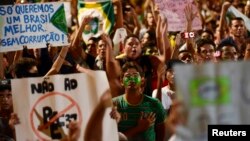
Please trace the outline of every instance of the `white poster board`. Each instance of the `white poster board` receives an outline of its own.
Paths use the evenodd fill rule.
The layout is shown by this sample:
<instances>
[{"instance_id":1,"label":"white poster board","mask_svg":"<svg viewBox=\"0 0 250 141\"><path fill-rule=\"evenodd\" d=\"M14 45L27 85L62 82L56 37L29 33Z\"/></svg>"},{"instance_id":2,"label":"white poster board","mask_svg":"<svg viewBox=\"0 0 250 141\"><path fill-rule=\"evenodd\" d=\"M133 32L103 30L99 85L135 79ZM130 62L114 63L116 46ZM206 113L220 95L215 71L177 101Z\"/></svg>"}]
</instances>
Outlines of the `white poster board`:
<instances>
[{"instance_id":1,"label":"white poster board","mask_svg":"<svg viewBox=\"0 0 250 141\"><path fill-rule=\"evenodd\" d=\"M8 5L4 6L0 6L0 52L13 51L18 50L22 50L24 45L30 48L41 48L46 47L46 43L50 43L53 46L63 46L68 45L67 30L67 25L65 16L64 3L44 3L26 4Z\"/></svg>"},{"instance_id":2,"label":"white poster board","mask_svg":"<svg viewBox=\"0 0 250 141\"><path fill-rule=\"evenodd\" d=\"M77 121L81 128L81 135L79 140L83 140L83 134L90 116L104 91L108 89L109 87L105 72L101 71L96 71L93 76L81 73L77 74L63 75L57 75L49 77L46 81L42 78L17 79L11 80L14 108L14 112L18 114L21 124L16 125L16 133L17 141L38 140L62 140L68 133L68 126L70 121ZM116 121L112 119L109 115L111 108L106 110L103 122L103 140L116 141L118 140L118 134Z\"/></svg>"},{"instance_id":3,"label":"white poster board","mask_svg":"<svg viewBox=\"0 0 250 141\"><path fill-rule=\"evenodd\" d=\"M224 62L226 63L214 64L210 63L198 66L192 65L175 66L175 77L177 88L177 93L187 107L189 112L187 128L186 132L191 132L192 136L191 140L207 140L207 125L220 124L224 125L235 124L250 124L250 114L249 110L250 102L250 93L249 89L250 85L250 78L248 74L250 67L250 62Z\"/></svg>"}]
</instances>

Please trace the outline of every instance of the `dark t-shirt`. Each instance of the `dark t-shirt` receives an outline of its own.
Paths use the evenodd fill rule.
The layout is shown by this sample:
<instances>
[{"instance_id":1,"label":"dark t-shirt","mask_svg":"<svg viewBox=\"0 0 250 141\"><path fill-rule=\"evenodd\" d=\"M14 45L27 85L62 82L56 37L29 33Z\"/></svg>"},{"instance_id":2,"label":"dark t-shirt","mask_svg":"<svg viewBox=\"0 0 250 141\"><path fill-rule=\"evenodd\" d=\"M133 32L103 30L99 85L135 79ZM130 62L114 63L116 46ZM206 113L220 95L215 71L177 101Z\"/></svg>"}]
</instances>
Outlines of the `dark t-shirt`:
<instances>
[{"instance_id":1,"label":"dark t-shirt","mask_svg":"<svg viewBox=\"0 0 250 141\"><path fill-rule=\"evenodd\" d=\"M104 68L100 68L100 65L99 68L97 64L99 63L97 62L101 60L98 60L98 57L95 57L89 54L87 54L86 61L87 64L90 69L95 70L106 70L105 66L105 62L102 62L102 67Z\"/></svg>"},{"instance_id":2,"label":"dark t-shirt","mask_svg":"<svg viewBox=\"0 0 250 141\"><path fill-rule=\"evenodd\" d=\"M86 61L86 62L90 69L95 70L95 57L87 53L86 56L87 54Z\"/></svg>"},{"instance_id":3,"label":"dark t-shirt","mask_svg":"<svg viewBox=\"0 0 250 141\"><path fill-rule=\"evenodd\" d=\"M12 130L9 126L8 124L9 120L9 119L4 118L0 117L0 140L3 141L12 141L14 137Z\"/></svg>"}]
</instances>

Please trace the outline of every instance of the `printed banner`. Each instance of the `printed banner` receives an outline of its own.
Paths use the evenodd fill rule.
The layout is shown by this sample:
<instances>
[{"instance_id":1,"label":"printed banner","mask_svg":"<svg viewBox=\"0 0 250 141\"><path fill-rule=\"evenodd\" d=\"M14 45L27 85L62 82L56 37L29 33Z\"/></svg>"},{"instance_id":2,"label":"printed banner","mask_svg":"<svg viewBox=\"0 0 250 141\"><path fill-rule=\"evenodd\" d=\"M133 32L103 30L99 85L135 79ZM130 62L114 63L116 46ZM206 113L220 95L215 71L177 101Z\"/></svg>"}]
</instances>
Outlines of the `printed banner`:
<instances>
[{"instance_id":1,"label":"printed banner","mask_svg":"<svg viewBox=\"0 0 250 141\"><path fill-rule=\"evenodd\" d=\"M164 14L168 21L168 31L172 31L173 32L178 31L182 31L186 30L186 19L184 9L186 5L190 3L190 4L193 3L193 0L155 0L155 2L159 8L160 12ZM201 21L197 12L197 7L194 5L192 5L193 12L196 13L197 13L197 15L193 21L193 22L192 26L193 30L198 30L202 29L202 25Z\"/></svg>"},{"instance_id":2,"label":"printed banner","mask_svg":"<svg viewBox=\"0 0 250 141\"><path fill-rule=\"evenodd\" d=\"M0 6L0 52L12 51L17 50L22 50L24 45L30 48L41 48L46 47L46 43L50 43L53 46L63 46L68 45L67 30L67 25L65 16L64 3L36 3L34 4L26 4L14 5Z\"/></svg>"},{"instance_id":3,"label":"printed banner","mask_svg":"<svg viewBox=\"0 0 250 141\"><path fill-rule=\"evenodd\" d=\"M85 128L91 114L98 103L104 91L108 89L109 87L105 72L97 71L92 76L85 74L56 75L45 79L39 78L15 79L11 81L13 97L14 109L20 119L21 124L16 125L16 136L18 141L25 141L29 140L33 141L40 140L63 140L68 134L68 126L71 121L77 121L81 128L81 135L79 140L83 140L83 133L85 132ZM116 141L118 140L118 134L116 122L109 115L111 108L107 108L103 121L103 140Z\"/></svg>"},{"instance_id":4,"label":"printed banner","mask_svg":"<svg viewBox=\"0 0 250 141\"><path fill-rule=\"evenodd\" d=\"M250 62L224 62L226 63L214 64L210 63L198 66L193 65L175 66L175 78L177 86L177 91L178 95L183 101L188 108L187 126L184 128L188 130L182 130L182 135L184 131L187 132L183 134L189 135L188 139L193 140L202 141L207 140L207 125L215 125L219 124L223 125L238 124L250 124L250 113L248 109L250 105L250 93L249 89L250 85L250 78L248 74L248 70L250 69Z\"/></svg>"}]
</instances>

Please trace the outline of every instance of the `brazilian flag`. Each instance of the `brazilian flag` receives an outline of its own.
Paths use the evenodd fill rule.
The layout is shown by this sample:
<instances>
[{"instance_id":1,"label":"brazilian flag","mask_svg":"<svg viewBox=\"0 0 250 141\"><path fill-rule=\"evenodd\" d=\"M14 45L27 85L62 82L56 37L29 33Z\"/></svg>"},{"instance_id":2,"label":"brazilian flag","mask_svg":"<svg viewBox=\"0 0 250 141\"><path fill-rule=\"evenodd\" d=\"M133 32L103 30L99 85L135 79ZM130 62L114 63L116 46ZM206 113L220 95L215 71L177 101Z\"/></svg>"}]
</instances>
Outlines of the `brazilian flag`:
<instances>
[{"instance_id":1,"label":"brazilian flag","mask_svg":"<svg viewBox=\"0 0 250 141\"><path fill-rule=\"evenodd\" d=\"M85 28L83 34L83 36L90 34L92 35L90 36L94 36L97 34L101 32L99 31L106 33L106 34L110 34L114 26L114 12L113 8L112 1L109 0L105 1L101 0L101 1L90 2L81 0L82 1L78 1L78 19L80 24L82 20L82 17L84 17L90 14L91 14L93 18Z\"/></svg>"},{"instance_id":2,"label":"brazilian flag","mask_svg":"<svg viewBox=\"0 0 250 141\"><path fill-rule=\"evenodd\" d=\"M67 24L65 14L64 5L62 4L56 11L52 17L51 16L50 22L57 28L61 31L66 34L68 33Z\"/></svg>"},{"instance_id":3,"label":"brazilian flag","mask_svg":"<svg viewBox=\"0 0 250 141\"><path fill-rule=\"evenodd\" d=\"M189 91L191 95L191 105L195 107L199 106L210 105L224 105L230 103L231 100L230 95L231 89L230 84L231 86L229 78L224 76L220 76L216 78L203 77L197 78L196 78L190 81L189 86Z\"/></svg>"}]
</instances>

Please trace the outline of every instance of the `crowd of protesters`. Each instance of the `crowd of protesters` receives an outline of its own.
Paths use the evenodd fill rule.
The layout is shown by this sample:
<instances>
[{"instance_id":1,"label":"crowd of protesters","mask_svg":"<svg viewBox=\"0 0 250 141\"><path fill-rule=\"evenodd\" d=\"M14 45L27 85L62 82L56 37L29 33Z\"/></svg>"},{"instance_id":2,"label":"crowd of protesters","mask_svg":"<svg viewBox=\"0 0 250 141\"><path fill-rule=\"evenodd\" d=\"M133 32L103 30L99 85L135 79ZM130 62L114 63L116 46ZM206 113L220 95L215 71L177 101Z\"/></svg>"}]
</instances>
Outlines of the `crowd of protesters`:
<instances>
[{"instance_id":1,"label":"crowd of protesters","mask_svg":"<svg viewBox=\"0 0 250 141\"><path fill-rule=\"evenodd\" d=\"M84 17L82 21L77 21L77 0L67 0L71 2L72 25L69 29L69 46L60 48L52 46L48 43L46 48L38 49L29 49L25 46L22 51L1 53L0 58L0 76L1 80L0 87L0 140L15 140L15 130L14 125L19 123L18 116L13 112L12 94L9 80L17 78L42 77L58 74L85 73L95 70L101 70L105 71L109 82L110 91L105 92L100 102L93 113L87 126L84 138L86 141L95 140L101 140L102 118L107 107L113 107L109 116L117 121L120 140L139 141L164 141L168 140L173 141L180 138L176 135L177 126L186 124L188 115L188 111L176 97L176 86L174 80L174 71L173 66L177 64L202 64L207 62L238 61L250 59L250 50L249 33L243 18L237 17L226 18L227 11L230 6L233 6L248 17L250 16L250 1L242 0L196 0L186 6L184 12L186 19L186 31L178 32L168 32L168 19L161 14L153 0L112 0L115 16L115 25L110 35L104 34L99 37L90 37L86 43L81 37L81 34L90 20L94 18L90 16ZM114 53L114 45L112 41L115 31L120 28L125 28L128 34L124 41L118 53ZM80 129L78 123L72 123L70 127L70 132L66 140L71 141L78 140ZM202 22L202 30L192 30L192 23L197 14ZM35 1L23 0L12 1L6 0L1 0L0 4L13 4L30 3ZM183 32L194 32L195 37L183 38ZM194 13L192 4L197 6L199 13ZM49 2L57 0L42 0L42 2ZM95 130L99 131L97 136Z\"/></svg>"}]
</instances>

